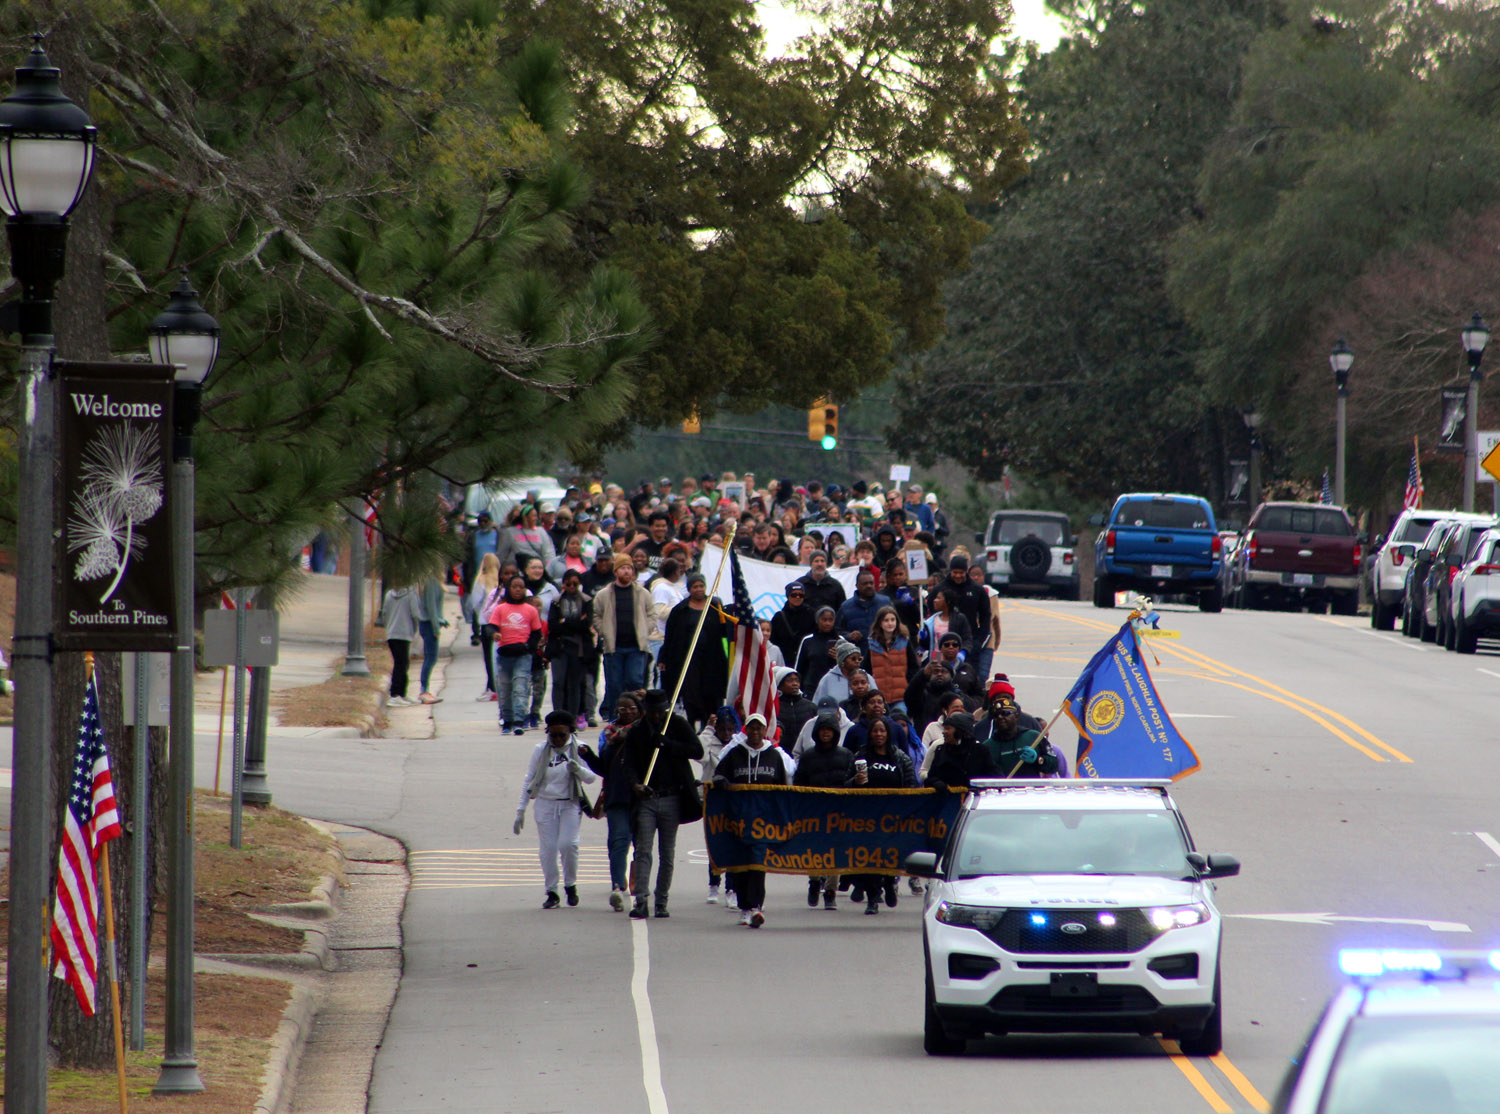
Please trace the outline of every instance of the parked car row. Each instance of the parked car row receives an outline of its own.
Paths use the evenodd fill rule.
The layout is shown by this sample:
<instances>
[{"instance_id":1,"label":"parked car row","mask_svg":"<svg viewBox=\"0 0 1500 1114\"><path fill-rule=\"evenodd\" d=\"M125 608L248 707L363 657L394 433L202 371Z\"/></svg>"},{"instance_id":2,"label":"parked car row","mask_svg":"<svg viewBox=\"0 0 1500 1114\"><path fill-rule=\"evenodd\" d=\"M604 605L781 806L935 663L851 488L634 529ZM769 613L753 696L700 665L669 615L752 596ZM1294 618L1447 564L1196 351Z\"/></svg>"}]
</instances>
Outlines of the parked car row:
<instances>
[{"instance_id":1,"label":"parked car row","mask_svg":"<svg viewBox=\"0 0 1500 1114\"><path fill-rule=\"evenodd\" d=\"M1391 630L1398 618L1402 635L1440 644L1461 653L1475 653L1479 638L1500 637L1500 520L1493 516L1460 512L1408 510L1400 517L1371 569L1371 590L1379 605L1372 612L1372 627ZM1399 588L1390 587L1399 579Z\"/></svg>"}]
</instances>

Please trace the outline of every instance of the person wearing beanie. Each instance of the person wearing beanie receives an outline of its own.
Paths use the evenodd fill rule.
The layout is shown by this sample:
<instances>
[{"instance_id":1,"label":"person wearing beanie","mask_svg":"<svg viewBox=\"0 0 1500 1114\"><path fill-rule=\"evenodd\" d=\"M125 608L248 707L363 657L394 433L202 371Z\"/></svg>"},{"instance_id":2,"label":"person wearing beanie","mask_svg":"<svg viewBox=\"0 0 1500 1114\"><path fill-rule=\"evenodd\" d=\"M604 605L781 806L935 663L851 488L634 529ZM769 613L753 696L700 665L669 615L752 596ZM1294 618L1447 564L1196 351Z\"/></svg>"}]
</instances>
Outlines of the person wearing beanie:
<instances>
[{"instance_id":1,"label":"person wearing beanie","mask_svg":"<svg viewBox=\"0 0 1500 1114\"><path fill-rule=\"evenodd\" d=\"M793 785L818 788L844 788L851 784L854 774L853 754L840 745L842 731L838 711L819 713L813 728L813 747L802 755L797 764L793 779ZM821 890L825 910L835 910L839 876L833 875L809 877L808 904L814 908Z\"/></svg>"},{"instance_id":2,"label":"person wearing beanie","mask_svg":"<svg viewBox=\"0 0 1500 1114\"><path fill-rule=\"evenodd\" d=\"M1002 776L1010 778L1043 778L1055 775L1059 769L1059 759L1050 742L1038 728L1021 726L1022 713L1015 695L1002 690L989 702L989 736L983 741Z\"/></svg>"},{"instance_id":3,"label":"person wearing beanie","mask_svg":"<svg viewBox=\"0 0 1500 1114\"><path fill-rule=\"evenodd\" d=\"M982 587L972 582L969 577L970 558L962 551L953 553L949 561L947 577L942 586L948 597L953 610L963 615L970 629L964 649L969 659L976 659L979 651L987 648L993 650L989 643L991 635L991 621L989 597Z\"/></svg>"},{"instance_id":4,"label":"person wearing beanie","mask_svg":"<svg viewBox=\"0 0 1500 1114\"><path fill-rule=\"evenodd\" d=\"M969 787L975 778L994 778L1002 776L988 748L975 739L975 722L972 716L964 711L945 716L943 723L944 740L942 746L936 748L925 782L928 787L945 791L952 788Z\"/></svg>"},{"instance_id":5,"label":"person wearing beanie","mask_svg":"<svg viewBox=\"0 0 1500 1114\"><path fill-rule=\"evenodd\" d=\"M713 783L722 788L732 785L790 785L796 765L781 748L770 743L766 736L767 722L761 714L753 713L746 718L743 733L724 749L714 770ZM757 929L764 923L765 875L763 871L745 870L731 873L741 925Z\"/></svg>"},{"instance_id":6,"label":"person wearing beanie","mask_svg":"<svg viewBox=\"0 0 1500 1114\"><path fill-rule=\"evenodd\" d=\"M781 668L774 671L773 678L777 696L778 743L787 753L791 752L804 725L811 721L817 715L817 706L802 690L798 673L792 668Z\"/></svg>"},{"instance_id":7,"label":"person wearing beanie","mask_svg":"<svg viewBox=\"0 0 1500 1114\"><path fill-rule=\"evenodd\" d=\"M574 734L575 714L569 710L557 710L546 715L546 738L534 748L521 793L513 826L515 836L522 833L528 801L533 803L539 838L539 855L546 892L543 909L553 909L562 904L558 895L559 859L564 893L569 907L578 906L577 877L580 821L587 804L583 786L598 779L591 766L599 760L587 746L579 744Z\"/></svg>"},{"instance_id":8,"label":"person wearing beanie","mask_svg":"<svg viewBox=\"0 0 1500 1114\"><path fill-rule=\"evenodd\" d=\"M987 742L991 737L996 720L995 711L1000 701L1007 700L1015 705L1019 704L1015 688L1005 673L996 673L990 683L986 695L983 718L979 720L976 726L976 737L982 742ZM1040 732L1043 726L1042 722L1024 711L1020 711L1017 718L1017 724L1021 730L1031 730Z\"/></svg>"},{"instance_id":9,"label":"person wearing beanie","mask_svg":"<svg viewBox=\"0 0 1500 1114\"><path fill-rule=\"evenodd\" d=\"M799 676L804 690L813 693L825 674L834 667L836 647L841 640L835 631L836 612L831 606L825 606L815 609L815 627L812 633L802 638L795 656L791 661Z\"/></svg>"},{"instance_id":10,"label":"person wearing beanie","mask_svg":"<svg viewBox=\"0 0 1500 1114\"><path fill-rule=\"evenodd\" d=\"M828 696L841 703L850 697L852 677L861 670L863 663L862 651L854 643L841 639L835 644L834 653L837 669L828 671L820 680L813 694L814 701L818 702Z\"/></svg>"}]
</instances>

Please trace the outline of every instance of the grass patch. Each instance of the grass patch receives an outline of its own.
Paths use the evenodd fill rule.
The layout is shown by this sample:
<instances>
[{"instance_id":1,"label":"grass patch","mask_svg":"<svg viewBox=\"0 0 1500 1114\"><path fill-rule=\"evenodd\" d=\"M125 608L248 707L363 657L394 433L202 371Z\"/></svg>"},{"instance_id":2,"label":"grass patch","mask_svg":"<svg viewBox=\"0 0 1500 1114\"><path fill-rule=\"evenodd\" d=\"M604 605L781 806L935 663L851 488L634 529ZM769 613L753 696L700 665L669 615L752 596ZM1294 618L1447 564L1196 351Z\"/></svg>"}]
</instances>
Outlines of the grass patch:
<instances>
[{"instance_id":1,"label":"grass patch","mask_svg":"<svg viewBox=\"0 0 1500 1114\"><path fill-rule=\"evenodd\" d=\"M377 728L386 726L386 721L378 703L378 694L392 669L392 660L386 643L371 640L366 647L366 659L371 675L364 677L344 677L340 672L346 659L340 657L333 666L333 676L319 684L275 691L270 696L277 723L286 726L326 727L331 726L362 726L365 717L372 717Z\"/></svg>"}]
</instances>

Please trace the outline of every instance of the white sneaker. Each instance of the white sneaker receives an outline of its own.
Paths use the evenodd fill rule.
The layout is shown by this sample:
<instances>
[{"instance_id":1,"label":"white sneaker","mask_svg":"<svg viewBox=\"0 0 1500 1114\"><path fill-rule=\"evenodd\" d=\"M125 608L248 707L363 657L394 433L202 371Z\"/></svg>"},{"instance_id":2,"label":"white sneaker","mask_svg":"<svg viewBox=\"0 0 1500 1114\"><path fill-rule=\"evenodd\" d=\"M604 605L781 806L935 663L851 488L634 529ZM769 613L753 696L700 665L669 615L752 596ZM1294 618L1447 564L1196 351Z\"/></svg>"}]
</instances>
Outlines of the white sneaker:
<instances>
[{"instance_id":1,"label":"white sneaker","mask_svg":"<svg viewBox=\"0 0 1500 1114\"><path fill-rule=\"evenodd\" d=\"M410 706L414 703L406 697L396 696L392 696L388 698L388 706Z\"/></svg>"},{"instance_id":2,"label":"white sneaker","mask_svg":"<svg viewBox=\"0 0 1500 1114\"><path fill-rule=\"evenodd\" d=\"M476 702L486 702L490 700L493 692L487 688L475 697Z\"/></svg>"},{"instance_id":3,"label":"white sneaker","mask_svg":"<svg viewBox=\"0 0 1500 1114\"><path fill-rule=\"evenodd\" d=\"M761 927L765 922L765 917L761 908L756 908L751 911L748 923L749 927L757 929Z\"/></svg>"},{"instance_id":4,"label":"white sneaker","mask_svg":"<svg viewBox=\"0 0 1500 1114\"><path fill-rule=\"evenodd\" d=\"M752 910L741 911L739 925L749 927L752 925Z\"/></svg>"},{"instance_id":5,"label":"white sneaker","mask_svg":"<svg viewBox=\"0 0 1500 1114\"><path fill-rule=\"evenodd\" d=\"M623 911L625 903L625 896L623 891L619 890L612 890L610 894L609 901L610 906L613 911Z\"/></svg>"},{"instance_id":6,"label":"white sneaker","mask_svg":"<svg viewBox=\"0 0 1500 1114\"><path fill-rule=\"evenodd\" d=\"M714 886L710 886L707 894L706 903L710 905L718 905L720 897L720 891L718 887Z\"/></svg>"}]
</instances>

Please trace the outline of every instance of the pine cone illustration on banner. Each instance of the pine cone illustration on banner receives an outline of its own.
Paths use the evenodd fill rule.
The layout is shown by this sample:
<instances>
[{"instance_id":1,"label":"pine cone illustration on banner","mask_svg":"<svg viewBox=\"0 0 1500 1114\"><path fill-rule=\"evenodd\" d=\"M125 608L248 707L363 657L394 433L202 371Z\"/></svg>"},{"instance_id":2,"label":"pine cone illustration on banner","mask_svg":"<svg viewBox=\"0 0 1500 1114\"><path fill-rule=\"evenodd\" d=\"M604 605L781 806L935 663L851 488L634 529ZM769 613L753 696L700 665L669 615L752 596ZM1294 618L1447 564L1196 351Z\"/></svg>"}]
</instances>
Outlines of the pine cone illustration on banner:
<instances>
[{"instance_id":1,"label":"pine cone illustration on banner","mask_svg":"<svg viewBox=\"0 0 1500 1114\"><path fill-rule=\"evenodd\" d=\"M75 567L74 579L83 582L114 575L100 602L104 604L116 590L130 562L144 553L146 541L134 528L159 513L164 501L164 477L159 448L148 431L124 422L103 429L85 448L68 526L68 551L82 554Z\"/></svg>"}]
</instances>

